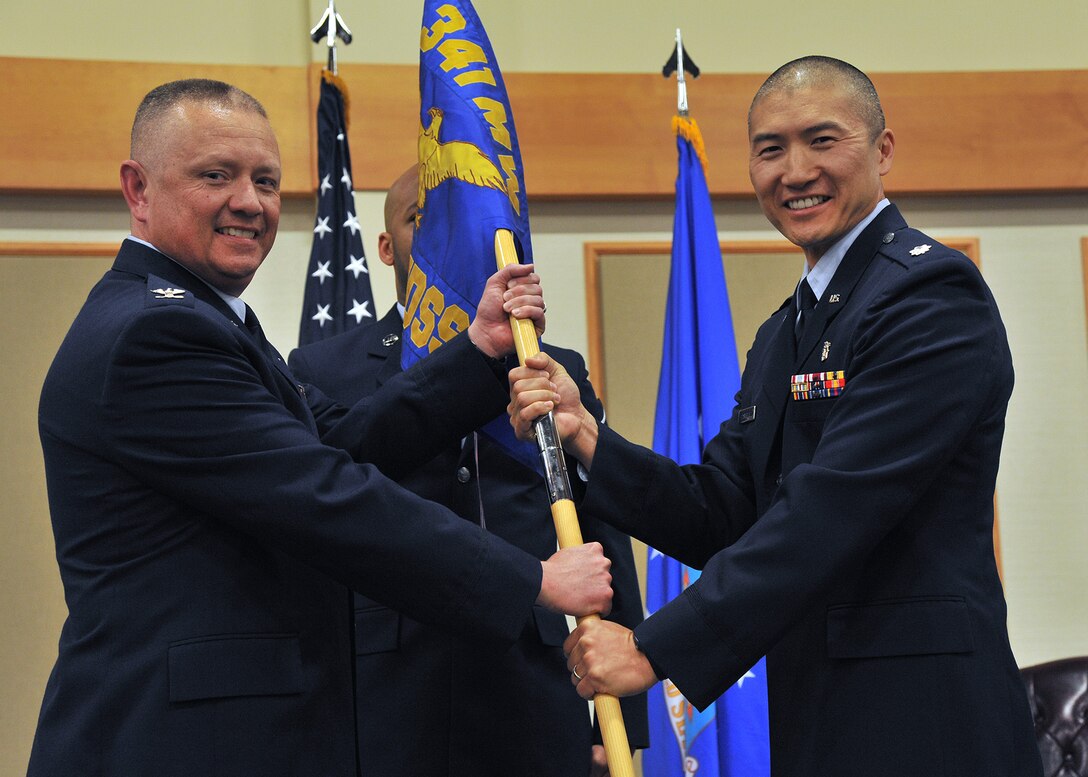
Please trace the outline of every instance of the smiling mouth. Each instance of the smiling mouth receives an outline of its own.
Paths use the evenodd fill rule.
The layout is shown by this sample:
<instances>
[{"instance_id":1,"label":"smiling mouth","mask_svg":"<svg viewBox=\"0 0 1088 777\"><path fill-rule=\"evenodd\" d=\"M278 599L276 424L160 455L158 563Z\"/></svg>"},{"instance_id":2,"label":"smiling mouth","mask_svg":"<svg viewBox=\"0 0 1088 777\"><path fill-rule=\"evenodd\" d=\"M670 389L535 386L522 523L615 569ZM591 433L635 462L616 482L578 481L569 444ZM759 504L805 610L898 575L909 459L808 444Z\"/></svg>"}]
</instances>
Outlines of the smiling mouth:
<instances>
[{"instance_id":1,"label":"smiling mouth","mask_svg":"<svg viewBox=\"0 0 1088 777\"><path fill-rule=\"evenodd\" d=\"M216 231L224 235L252 239L258 235L255 230L251 230L228 227L217 229Z\"/></svg>"},{"instance_id":2,"label":"smiling mouth","mask_svg":"<svg viewBox=\"0 0 1088 777\"><path fill-rule=\"evenodd\" d=\"M804 198L786 201L786 207L792 210L798 210L813 207L819 204L829 201L831 197L823 196L812 196Z\"/></svg>"}]
</instances>

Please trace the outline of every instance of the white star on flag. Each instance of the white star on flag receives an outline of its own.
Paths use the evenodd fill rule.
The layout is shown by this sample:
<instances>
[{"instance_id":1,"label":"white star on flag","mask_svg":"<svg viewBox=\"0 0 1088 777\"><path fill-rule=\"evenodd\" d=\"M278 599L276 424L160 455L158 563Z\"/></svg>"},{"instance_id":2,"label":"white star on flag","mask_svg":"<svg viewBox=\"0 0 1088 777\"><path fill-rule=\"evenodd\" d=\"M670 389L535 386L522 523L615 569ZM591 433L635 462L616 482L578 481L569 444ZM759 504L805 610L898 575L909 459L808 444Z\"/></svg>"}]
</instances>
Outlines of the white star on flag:
<instances>
[{"instance_id":1,"label":"white star on flag","mask_svg":"<svg viewBox=\"0 0 1088 777\"><path fill-rule=\"evenodd\" d=\"M356 317L357 323L361 323L363 318L373 318L372 314L368 309L369 301L364 301L360 303L357 299L353 299L353 307L348 310L348 314Z\"/></svg>"},{"instance_id":2,"label":"white star on flag","mask_svg":"<svg viewBox=\"0 0 1088 777\"><path fill-rule=\"evenodd\" d=\"M352 186L351 178L347 168L343 168L343 174L340 180L350 190Z\"/></svg>"},{"instance_id":3,"label":"white star on flag","mask_svg":"<svg viewBox=\"0 0 1088 777\"><path fill-rule=\"evenodd\" d=\"M330 175L326 174L322 180L320 187L320 194L323 195L327 191L332 188L330 181Z\"/></svg>"},{"instance_id":4,"label":"white star on flag","mask_svg":"<svg viewBox=\"0 0 1088 777\"><path fill-rule=\"evenodd\" d=\"M365 263L365 256L356 257L352 255L350 258L350 262L343 268L347 271L351 271L356 279L358 278L360 274L368 274L368 269Z\"/></svg>"},{"instance_id":5,"label":"white star on flag","mask_svg":"<svg viewBox=\"0 0 1088 777\"><path fill-rule=\"evenodd\" d=\"M334 277L329 268L331 261L326 262L319 262L317 270L311 274L311 277L318 278L319 283L323 285L325 279Z\"/></svg>"},{"instance_id":6,"label":"white star on flag","mask_svg":"<svg viewBox=\"0 0 1088 777\"><path fill-rule=\"evenodd\" d=\"M311 318L319 323L319 326L323 327L326 321L332 321L333 319L329 312L331 305L318 305L317 313Z\"/></svg>"},{"instance_id":7,"label":"white star on flag","mask_svg":"<svg viewBox=\"0 0 1088 777\"><path fill-rule=\"evenodd\" d=\"M314 229L314 233L318 235L322 240L325 235L330 233L333 231L331 227L329 227L328 223L331 217L318 218L318 222Z\"/></svg>"},{"instance_id":8,"label":"white star on flag","mask_svg":"<svg viewBox=\"0 0 1088 777\"><path fill-rule=\"evenodd\" d=\"M736 687L742 688L745 680L750 678L755 680L756 675L750 670L737 680Z\"/></svg>"},{"instance_id":9,"label":"white star on flag","mask_svg":"<svg viewBox=\"0 0 1088 777\"><path fill-rule=\"evenodd\" d=\"M350 229L351 229L353 235L358 234L361 230L356 214L349 211L347 213L347 220L341 225Z\"/></svg>"}]
</instances>

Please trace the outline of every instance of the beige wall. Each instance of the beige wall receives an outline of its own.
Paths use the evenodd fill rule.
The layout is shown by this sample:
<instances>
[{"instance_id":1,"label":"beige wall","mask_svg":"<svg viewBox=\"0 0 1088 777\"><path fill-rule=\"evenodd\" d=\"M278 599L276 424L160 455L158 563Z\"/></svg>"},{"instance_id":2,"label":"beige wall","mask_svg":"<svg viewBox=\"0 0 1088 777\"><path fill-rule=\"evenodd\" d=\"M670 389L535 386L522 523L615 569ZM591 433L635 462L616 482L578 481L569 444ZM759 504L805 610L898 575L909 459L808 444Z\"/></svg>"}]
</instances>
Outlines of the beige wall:
<instances>
[{"instance_id":1,"label":"beige wall","mask_svg":"<svg viewBox=\"0 0 1088 777\"><path fill-rule=\"evenodd\" d=\"M1088 652L1088 620L1085 616L1088 480L1088 404L1083 397L1088 375L1080 238L1088 234L1088 196L913 198L899 203L912 224L935 234L979 237L983 270L1004 313L1017 370L999 486L1004 566L1013 646L1022 664ZM820 50L880 71L1087 68L1088 50L1080 39L1088 24L1085 0L1058 0L1025 10L1022 4L956 0L926 0L897 8L894 15L861 0L790 8L789 25L763 31L768 16L762 9L724 15L719 0L626 3L559 0L543 4L477 1L505 70L650 71L658 69L671 48L672 29L679 23L696 61L707 71L763 72L792 57ZM5 3L0 13L0 56L17 56L299 65L324 54L305 37L324 2L195 0L180 10L173 5L104 0L90 4L62 0L49 5L47 18L30 3ZM4 556L0 685L0 773L18 774L24 767L42 688L51 663L63 614L46 515L28 515L5 498L0 520L10 551ZM534 242L549 298L549 340L587 351L583 247L586 241L669 240L672 208L669 202L531 202ZM0 196L0 241L119 241L127 231L127 216L120 198ZM287 202L278 243L245 298L259 311L272 340L287 350L295 341L312 221L310 202ZM415 61L420 3L367 3L344 0L337 5L357 35L355 43L340 54L345 61L407 63ZM19 421L5 427L5 444L19 447L25 457L4 481L6 498L23 478L40 471L40 455L31 417L40 381L23 370L28 341L49 356L55 337L35 326L33 309L17 319L4 318L2 357L19 372L8 392L25 394ZM715 203L720 236L731 241L777 238L751 201ZM383 198L375 193L357 196L369 257L375 258ZM377 306L382 311L393 301L392 277L372 260ZM29 279L4 276L3 306L31 292ZM645 366L646 380L656 380L657 364ZM692 85L692 108L698 117L698 86ZM531 193L533 160L526 158ZM55 27L39 35L44 20Z\"/></svg>"},{"instance_id":2,"label":"beige wall","mask_svg":"<svg viewBox=\"0 0 1088 777\"><path fill-rule=\"evenodd\" d=\"M681 27L694 60L707 72L767 72L793 57L817 52L847 59L863 69L886 72L1088 68L1088 50L1082 37L1088 25L1088 5L1081 0L1053 0L1026 6L1006 0L921 0L893 7L867 0L837 0L834 4L792 3L774 7L751 3L725 4L718 0L620 0L529 2L478 0L474 4L485 23L505 71L648 72L659 70L671 49L675 27ZM328 3L320 1L191 0L183 4L134 0L54 0L44 12L39 4L7 2L0 12L0 54L12 56L151 61L297 65L325 56L309 42L307 32ZM422 2L342 0L336 6L357 37L353 45L341 48L341 61L415 64Z\"/></svg>"}]
</instances>

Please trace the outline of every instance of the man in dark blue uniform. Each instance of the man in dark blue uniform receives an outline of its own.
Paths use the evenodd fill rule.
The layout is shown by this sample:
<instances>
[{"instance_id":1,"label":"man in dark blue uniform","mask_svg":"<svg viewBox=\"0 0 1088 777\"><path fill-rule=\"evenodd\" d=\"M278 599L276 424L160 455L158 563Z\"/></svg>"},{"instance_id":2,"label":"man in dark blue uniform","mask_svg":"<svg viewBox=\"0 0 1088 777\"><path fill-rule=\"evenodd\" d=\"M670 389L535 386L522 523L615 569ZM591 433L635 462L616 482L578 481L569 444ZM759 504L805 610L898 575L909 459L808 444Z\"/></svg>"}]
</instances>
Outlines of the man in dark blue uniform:
<instances>
[{"instance_id":1,"label":"man in dark blue uniform","mask_svg":"<svg viewBox=\"0 0 1088 777\"><path fill-rule=\"evenodd\" d=\"M766 654L773 777L1038 777L1042 773L1026 696L1008 641L1005 603L994 557L992 502L1013 372L1006 334L993 298L975 266L965 257L910 227L884 196L881 179L891 168L895 142L870 79L843 61L810 56L787 64L768 78L753 100L749 116L750 176L763 211L778 230L806 253L805 276L796 290L759 330L747 360L734 412L706 447L702 464L683 467L623 440L579 405L577 391L560 366L541 358L514 373L514 426L525 435L530 419L555 406L567 449L591 472L582 508L703 572L698 581L631 632L613 624L578 629L565 646L579 692L634 693L667 676L696 707L704 708Z\"/></svg>"},{"instance_id":2,"label":"man in dark blue uniform","mask_svg":"<svg viewBox=\"0 0 1088 777\"><path fill-rule=\"evenodd\" d=\"M561 645L569 633L564 617L541 608L515 645L498 649L424 624L357 593L355 601L358 638L355 646L359 741L363 768L388 777L483 777L516 774L553 777L590 774L592 758L596 774L605 767L603 748L594 742L586 704L570 688ZM449 507L461 517L543 559L554 551L556 541L544 479L509 456L484 433L474 431L445 448L425 464L399 478L398 482L421 496ZM351 404L382 393L401 370L401 338L417 199L417 172L414 166L391 186L385 204L385 231L379 237L379 259L394 269L398 301L379 322L298 349L288 358L294 375L341 402ZM614 596L611 619L631 629L642 620L642 609L629 538L609 526L582 516L584 536L601 542L612 565ZM564 366L577 384L581 401L601 421L604 412L589 382L584 360L575 351L544 345L544 349ZM647 746L645 697L624 700L625 723L632 747ZM404 432L389 439L389 446L415 446L412 436Z\"/></svg>"},{"instance_id":3,"label":"man in dark blue uniform","mask_svg":"<svg viewBox=\"0 0 1088 777\"><path fill-rule=\"evenodd\" d=\"M583 614L611 604L610 577L599 544L562 552L544 562L398 486L379 471L401 476L506 406L505 375L495 360L512 350L507 313L543 322L541 291L527 268L497 274L490 280L469 331L424 363L396 378L376 401L345 409L295 379L239 298L273 244L279 220L280 153L264 110L252 97L222 82L191 80L165 84L147 95L136 113L130 158L121 165L121 188L130 209L132 236L123 243L114 266L91 291L45 378L39 413L51 514L68 610L57 661L46 689L29 768L30 777L64 775L340 777L357 773L350 587L427 622L476 637L494 652L516 641L534 620L535 604ZM417 444L392 449L384 443L401 433Z\"/></svg>"}]
</instances>

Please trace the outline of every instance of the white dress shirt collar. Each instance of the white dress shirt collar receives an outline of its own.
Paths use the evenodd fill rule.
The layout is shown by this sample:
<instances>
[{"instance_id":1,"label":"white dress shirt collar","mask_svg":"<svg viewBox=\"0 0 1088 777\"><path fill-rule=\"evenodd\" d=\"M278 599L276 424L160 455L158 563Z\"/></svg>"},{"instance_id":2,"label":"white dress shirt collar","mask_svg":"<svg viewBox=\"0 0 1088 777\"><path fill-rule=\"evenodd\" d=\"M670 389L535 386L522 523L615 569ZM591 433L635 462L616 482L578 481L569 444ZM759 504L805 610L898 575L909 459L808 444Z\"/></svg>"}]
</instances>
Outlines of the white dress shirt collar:
<instances>
[{"instance_id":1,"label":"white dress shirt collar","mask_svg":"<svg viewBox=\"0 0 1088 777\"><path fill-rule=\"evenodd\" d=\"M806 262L802 278L806 278L817 300L820 300L846 253L860 234L890 202L887 198L882 198L870 213L844 236L831 246L810 270Z\"/></svg>"}]
</instances>

